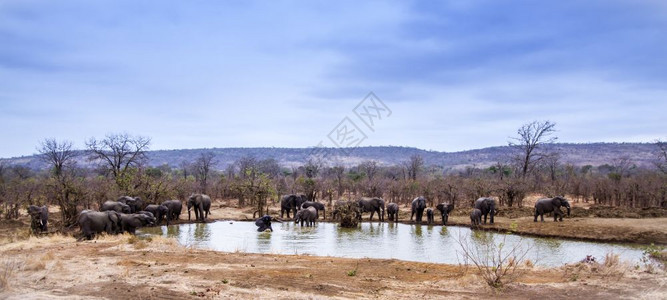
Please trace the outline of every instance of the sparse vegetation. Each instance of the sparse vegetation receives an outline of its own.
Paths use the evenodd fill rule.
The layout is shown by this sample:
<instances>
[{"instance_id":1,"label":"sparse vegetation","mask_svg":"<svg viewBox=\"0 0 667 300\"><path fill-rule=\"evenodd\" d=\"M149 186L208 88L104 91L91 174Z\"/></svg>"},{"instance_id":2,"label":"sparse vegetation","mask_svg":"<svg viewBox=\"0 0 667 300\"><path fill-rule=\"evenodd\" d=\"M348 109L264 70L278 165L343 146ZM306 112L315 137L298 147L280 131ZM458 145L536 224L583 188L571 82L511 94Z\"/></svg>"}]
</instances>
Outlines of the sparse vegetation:
<instances>
[{"instance_id":1,"label":"sparse vegetation","mask_svg":"<svg viewBox=\"0 0 667 300\"><path fill-rule=\"evenodd\" d=\"M506 244L505 237L497 245L493 239L487 239L481 240L476 243L471 242L467 237L459 236L457 242L461 249L460 253L463 257L465 263L472 263L477 269L486 284L494 288L502 288L516 280L521 275L525 272L521 265L530 265L532 268L532 262L526 262L526 257L532 248L523 246L521 241L509 246Z\"/></svg>"}]
</instances>

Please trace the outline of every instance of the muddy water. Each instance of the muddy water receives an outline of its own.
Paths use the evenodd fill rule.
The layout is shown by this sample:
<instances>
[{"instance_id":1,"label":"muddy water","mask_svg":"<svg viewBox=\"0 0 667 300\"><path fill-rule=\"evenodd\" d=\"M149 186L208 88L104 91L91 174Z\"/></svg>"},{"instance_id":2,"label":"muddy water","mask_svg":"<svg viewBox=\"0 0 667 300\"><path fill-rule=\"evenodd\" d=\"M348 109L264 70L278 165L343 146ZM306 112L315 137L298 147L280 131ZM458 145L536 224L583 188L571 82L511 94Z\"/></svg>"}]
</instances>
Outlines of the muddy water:
<instances>
[{"instance_id":1,"label":"muddy water","mask_svg":"<svg viewBox=\"0 0 667 300\"><path fill-rule=\"evenodd\" d=\"M319 223L314 227L302 227L291 222L273 224L274 232L257 232L254 222L219 221L205 224L187 224L147 228L140 230L140 234L159 235L176 238L183 245L229 252L239 251L243 252L281 254L303 254L357 258L388 258L412 261L456 264L463 261L461 242L473 251L488 253L488 248L502 246L505 252L515 248L520 252L527 252L527 258L539 266L557 266L582 260L587 255L592 255L601 262L606 254L612 252L620 255L622 260L638 263L642 255L641 249L623 245L574 241L551 238L536 238L474 230L465 227L413 225L388 223L362 223L360 229L345 229L331 223Z\"/></svg>"}]
</instances>

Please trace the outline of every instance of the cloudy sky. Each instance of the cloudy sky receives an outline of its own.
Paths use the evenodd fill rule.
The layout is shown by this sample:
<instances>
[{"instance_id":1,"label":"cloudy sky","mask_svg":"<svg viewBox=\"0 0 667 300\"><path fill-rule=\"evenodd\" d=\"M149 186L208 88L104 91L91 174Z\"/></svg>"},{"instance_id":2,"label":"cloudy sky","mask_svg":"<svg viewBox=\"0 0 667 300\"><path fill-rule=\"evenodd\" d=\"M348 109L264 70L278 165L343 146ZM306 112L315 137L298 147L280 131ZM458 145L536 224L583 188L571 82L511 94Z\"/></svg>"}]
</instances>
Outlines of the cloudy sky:
<instances>
[{"instance_id":1,"label":"cloudy sky","mask_svg":"<svg viewBox=\"0 0 667 300\"><path fill-rule=\"evenodd\" d=\"M333 143L327 137L346 117L368 136L361 145L402 145L442 151L456 151L505 144L520 125L536 119L556 122L560 142L649 142L667 135L667 1L642 1L496 1L385 1L58 1L0 0L0 119L2 123L0 157L32 154L43 138L73 141L80 148L88 138L121 132L152 137L152 149L271 146L282 147L306 147ZM389 110L368 129L353 111L371 90Z\"/></svg>"}]
</instances>

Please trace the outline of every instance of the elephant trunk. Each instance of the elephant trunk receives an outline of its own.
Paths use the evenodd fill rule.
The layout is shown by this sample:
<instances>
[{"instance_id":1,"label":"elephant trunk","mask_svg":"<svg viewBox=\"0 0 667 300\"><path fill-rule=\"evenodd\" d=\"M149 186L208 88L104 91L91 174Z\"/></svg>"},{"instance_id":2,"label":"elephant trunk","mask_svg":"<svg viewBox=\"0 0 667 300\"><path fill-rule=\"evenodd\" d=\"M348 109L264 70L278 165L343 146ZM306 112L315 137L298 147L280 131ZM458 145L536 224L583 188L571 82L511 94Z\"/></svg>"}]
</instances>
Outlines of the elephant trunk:
<instances>
[{"instance_id":1,"label":"elephant trunk","mask_svg":"<svg viewBox=\"0 0 667 300\"><path fill-rule=\"evenodd\" d=\"M570 205L568 205L566 206L567 210L567 214L569 218L571 210L571 209Z\"/></svg>"}]
</instances>

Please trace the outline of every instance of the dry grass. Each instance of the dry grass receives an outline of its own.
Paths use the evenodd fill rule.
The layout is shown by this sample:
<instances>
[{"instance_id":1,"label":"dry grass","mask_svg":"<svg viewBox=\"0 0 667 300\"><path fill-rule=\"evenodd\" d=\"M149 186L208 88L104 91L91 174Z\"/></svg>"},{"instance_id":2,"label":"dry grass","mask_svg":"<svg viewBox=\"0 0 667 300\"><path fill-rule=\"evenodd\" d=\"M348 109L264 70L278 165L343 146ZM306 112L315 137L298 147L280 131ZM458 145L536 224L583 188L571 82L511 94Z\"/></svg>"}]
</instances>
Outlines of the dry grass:
<instances>
[{"instance_id":1,"label":"dry grass","mask_svg":"<svg viewBox=\"0 0 667 300\"><path fill-rule=\"evenodd\" d=\"M23 261L15 258L7 258L0 262L0 292L9 289L10 287L11 278L13 277L14 273L23 267L24 263Z\"/></svg>"}]
</instances>

